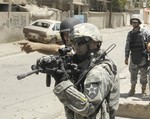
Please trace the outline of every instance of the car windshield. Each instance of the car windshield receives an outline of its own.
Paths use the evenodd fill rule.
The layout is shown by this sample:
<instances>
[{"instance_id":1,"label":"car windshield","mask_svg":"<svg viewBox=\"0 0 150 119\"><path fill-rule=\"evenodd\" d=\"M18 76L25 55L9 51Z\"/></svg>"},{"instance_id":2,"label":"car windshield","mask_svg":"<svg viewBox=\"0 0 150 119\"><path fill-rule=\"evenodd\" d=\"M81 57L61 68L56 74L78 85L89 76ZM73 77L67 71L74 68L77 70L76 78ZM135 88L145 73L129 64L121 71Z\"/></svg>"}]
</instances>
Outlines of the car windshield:
<instances>
[{"instance_id":1,"label":"car windshield","mask_svg":"<svg viewBox=\"0 0 150 119\"><path fill-rule=\"evenodd\" d=\"M52 23L40 22L42 21L38 21L32 24L34 26L45 28L49 28L51 24Z\"/></svg>"}]
</instances>

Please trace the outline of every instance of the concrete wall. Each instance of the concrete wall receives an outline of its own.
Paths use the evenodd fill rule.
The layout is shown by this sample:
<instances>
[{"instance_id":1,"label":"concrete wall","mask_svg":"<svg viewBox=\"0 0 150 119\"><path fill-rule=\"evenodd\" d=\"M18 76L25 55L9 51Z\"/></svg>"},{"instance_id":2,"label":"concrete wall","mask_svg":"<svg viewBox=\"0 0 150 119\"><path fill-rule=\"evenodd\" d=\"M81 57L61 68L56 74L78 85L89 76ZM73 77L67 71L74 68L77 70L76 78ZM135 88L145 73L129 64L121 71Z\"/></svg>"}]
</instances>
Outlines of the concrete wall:
<instances>
[{"instance_id":1,"label":"concrete wall","mask_svg":"<svg viewBox=\"0 0 150 119\"><path fill-rule=\"evenodd\" d=\"M0 21L0 25L1 29L3 27L10 28L8 27L15 28L21 28L28 24L29 22L29 14L25 12L11 12L10 17L9 19L8 17L8 13L6 12L0 12L0 19L1 17Z\"/></svg>"},{"instance_id":2,"label":"concrete wall","mask_svg":"<svg viewBox=\"0 0 150 119\"><path fill-rule=\"evenodd\" d=\"M150 10L148 11L144 11L144 24L150 24Z\"/></svg>"},{"instance_id":3,"label":"concrete wall","mask_svg":"<svg viewBox=\"0 0 150 119\"><path fill-rule=\"evenodd\" d=\"M15 41L16 40L20 40L24 38L23 31L23 27L30 24L31 23L33 19L31 17L29 13L25 12L11 12L9 15L8 12L0 12L0 34L1 32L0 42L8 42L11 40ZM91 23L95 25L100 29L109 28L109 13L107 12L89 12L87 13L83 13L83 14L85 17L85 21ZM128 13L112 13L112 17L111 24L112 28L120 27L128 25L130 25L129 20L130 22L130 14ZM54 12L54 14L50 16L49 20L50 19L56 20L60 20L60 21L70 16L68 12L62 12L64 13L58 12ZM35 18L34 20L36 20ZM9 16L11 17L8 17Z\"/></svg>"},{"instance_id":4,"label":"concrete wall","mask_svg":"<svg viewBox=\"0 0 150 119\"><path fill-rule=\"evenodd\" d=\"M26 4L28 2L25 0L11 0L11 2L18 4Z\"/></svg>"},{"instance_id":5,"label":"concrete wall","mask_svg":"<svg viewBox=\"0 0 150 119\"><path fill-rule=\"evenodd\" d=\"M0 34L1 32L0 42L7 42L11 40L16 41L14 40L19 40L24 38L23 32L22 31L23 27L29 24L29 14L25 12L10 12L12 13L8 15L8 12L0 12Z\"/></svg>"},{"instance_id":6,"label":"concrete wall","mask_svg":"<svg viewBox=\"0 0 150 119\"><path fill-rule=\"evenodd\" d=\"M100 29L107 28L109 28L109 18L110 14L107 12L90 12L86 13L82 13L85 15L85 19L87 19L84 21L91 23L95 25ZM112 13L111 26L113 28L125 26L130 25L130 13Z\"/></svg>"},{"instance_id":7,"label":"concrete wall","mask_svg":"<svg viewBox=\"0 0 150 119\"><path fill-rule=\"evenodd\" d=\"M86 13L87 17L87 22L90 23L91 23L97 26L99 29L108 28L109 24L109 14L104 12L105 13L101 12L89 12L87 15Z\"/></svg>"},{"instance_id":8,"label":"concrete wall","mask_svg":"<svg viewBox=\"0 0 150 119\"><path fill-rule=\"evenodd\" d=\"M6 12L0 12L0 27L2 31L4 27L5 28L10 28L8 27L15 28L22 28L27 25L31 22L30 19L29 13L23 12L11 12L10 16L10 20L8 17L8 13ZM87 22L91 23L95 25L100 29L107 28L109 27L109 13L105 12L90 12L86 13L82 13L88 18L85 18ZM128 13L112 13L112 17L111 24L113 28L118 27L129 25L130 25L130 14ZM56 12L58 13L55 13L49 18L55 20L59 20L64 19L70 15L66 12L62 13Z\"/></svg>"}]
</instances>

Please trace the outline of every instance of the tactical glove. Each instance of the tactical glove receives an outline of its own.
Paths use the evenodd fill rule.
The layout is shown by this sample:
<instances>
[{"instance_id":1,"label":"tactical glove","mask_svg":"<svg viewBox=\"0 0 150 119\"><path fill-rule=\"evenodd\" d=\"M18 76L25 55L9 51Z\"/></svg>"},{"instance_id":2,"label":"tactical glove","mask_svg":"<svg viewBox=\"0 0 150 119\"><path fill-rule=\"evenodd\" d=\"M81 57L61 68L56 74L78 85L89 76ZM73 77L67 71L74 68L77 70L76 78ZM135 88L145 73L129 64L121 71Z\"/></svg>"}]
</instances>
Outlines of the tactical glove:
<instances>
[{"instance_id":1,"label":"tactical glove","mask_svg":"<svg viewBox=\"0 0 150 119\"><path fill-rule=\"evenodd\" d=\"M49 74L53 73L53 70L54 72L58 65L58 57L51 55L50 56L46 56L38 59L37 62L36 66L38 70L39 68L42 74L43 73L49 73Z\"/></svg>"},{"instance_id":2,"label":"tactical glove","mask_svg":"<svg viewBox=\"0 0 150 119\"><path fill-rule=\"evenodd\" d=\"M62 61L60 60L58 64L58 68L57 66L58 69L54 71L56 72L53 72L52 76L55 80L55 85L59 84L61 82L69 79L69 75L66 71L64 67L64 65Z\"/></svg>"},{"instance_id":3,"label":"tactical glove","mask_svg":"<svg viewBox=\"0 0 150 119\"><path fill-rule=\"evenodd\" d=\"M55 80L55 86L61 82L69 79L69 75L65 72L61 70L56 70L52 75L52 76Z\"/></svg>"}]
</instances>

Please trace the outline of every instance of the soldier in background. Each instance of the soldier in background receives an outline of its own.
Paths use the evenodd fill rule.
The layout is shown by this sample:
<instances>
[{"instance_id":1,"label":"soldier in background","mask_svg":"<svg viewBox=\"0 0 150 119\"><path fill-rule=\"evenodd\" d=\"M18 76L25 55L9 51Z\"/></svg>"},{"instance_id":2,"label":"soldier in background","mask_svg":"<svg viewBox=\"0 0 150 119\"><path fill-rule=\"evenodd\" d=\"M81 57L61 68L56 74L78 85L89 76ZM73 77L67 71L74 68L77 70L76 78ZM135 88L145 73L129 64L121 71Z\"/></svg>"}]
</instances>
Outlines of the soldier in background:
<instances>
[{"instance_id":1,"label":"soldier in background","mask_svg":"<svg viewBox=\"0 0 150 119\"><path fill-rule=\"evenodd\" d=\"M142 95L145 96L146 94L147 76L148 62L147 49L146 47L147 43L150 39L150 32L146 29L144 27L142 28L140 27L141 21L140 15L138 14L133 14L130 20L130 24L132 25L133 29L128 33L126 42L125 51L125 64L128 65L129 56L130 56L130 60L129 69L131 77L131 88L128 95L131 96L135 94L135 88L137 83L138 73L140 70L140 82L142 86Z\"/></svg>"},{"instance_id":2,"label":"soldier in background","mask_svg":"<svg viewBox=\"0 0 150 119\"><path fill-rule=\"evenodd\" d=\"M68 37L69 32L71 27L73 27L75 25L80 23L80 21L75 18L68 18L64 20L63 20L60 25L60 35L63 42L63 45L57 44L48 44L38 43L27 41L28 40L20 41L19 43L21 46L22 51L26 51L24 52L29 53L36 51L44 54L50 55L48 54L56 54L54 55L58 54L58 49L65 47L66 44L66 46L70 45L70 43Z\"/></svg>"},{"instance_id":3,"label":"soldier in background","mask_svg":"<svg viewBox=\"0 0 150 119\"><path fill-rule=\"evenodd\" d=\"M118 108L119 104L119 98L120 94L119 89L119 78L117 78L117 71L116 66L111 59L106 56L99 58L98 57L102 55L101 47L102 41L102 37L97 27L91 24L87 23L82 23L84 24L79 24L74 26L72 30L70 32L70 36L71 44L75 52L75 53L72 59L73 62L78 65L79 72L75 75L72 77L67 75L64 71L61 75L57 72L52 75L54 78L56 82L56 84L53 91L59 99L64 105L67 119L115 119L115 113ZM62 69L59 69L59 73L60 71Z\"/></svg>"}]
</instances>

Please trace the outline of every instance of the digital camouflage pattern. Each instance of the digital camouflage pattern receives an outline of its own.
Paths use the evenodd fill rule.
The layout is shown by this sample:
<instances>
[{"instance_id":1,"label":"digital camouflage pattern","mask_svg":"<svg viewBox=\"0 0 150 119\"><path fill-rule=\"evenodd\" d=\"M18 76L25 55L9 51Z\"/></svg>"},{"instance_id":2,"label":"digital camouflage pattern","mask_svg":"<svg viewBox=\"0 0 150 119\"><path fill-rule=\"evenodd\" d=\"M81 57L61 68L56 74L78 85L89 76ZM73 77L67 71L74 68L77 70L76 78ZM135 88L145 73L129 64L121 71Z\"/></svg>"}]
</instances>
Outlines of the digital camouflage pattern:
<instances>
[{"instance_id":1,"label":"digital camouflage pattern","mask_svg":"<svg viewBox=\"0 0 150 119\"><path fill-rule=\"evenodd\" d=\"M101 64L97 65L90 70L86 76L84 83L84 89L82 93L80 90L77 90L73 83L70 80L64 81L60 83L54 88L54 92L59 99L64 105L65 106L66 118L69 119L114 119L115 117L115 112L118 108L119 104L119 98L120 94L119 89L119 78L117 78L113 71L116 70L114 63L111 60L107 59L105 60ZM86 62L87 61L83 62L86 63Z\"/></svg>"},{"instance_id":2,"label":"digital camouflage pattern","mask_svg":"<svg viewBox=\"0 0 150 119\"><path fill-rule=\"evenodd\" d=\"M147 70L148 66L147 68L148 65L144 67L141 66L146 63L146 59L147 58L143 57L142 62L138 65L133 64L131 59L129 66L129 70L131 73L131 84L134 84L132 85L137 84L137 77L139 70L140 72L140 83L143 85L147 84Z\"/></svg>"},{"instance_id":3,"label":"digital camouflage pattern","mask_svg":"<svg viewBox=\"0 0 150 119\"><path fill-rule=\"evenodd\" d=\"M70 32L70 36L73 41L75 39L73 38L84 37L89 37L95 41L99 41L102 42L103 41L102 36L99 31L99 29L95 26L91 24L87 23L82 23L84 24L79 24L74 26L74 27Z\"/></svg>"}]
</instances>

